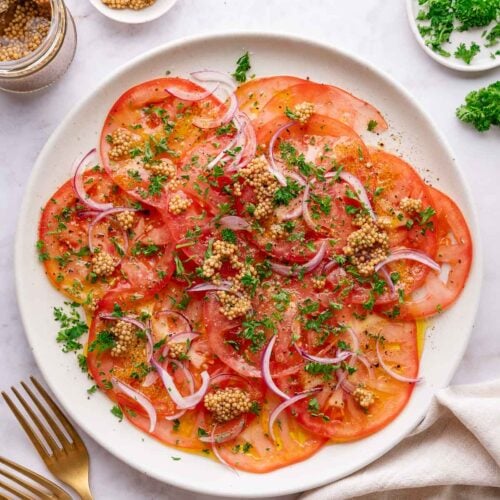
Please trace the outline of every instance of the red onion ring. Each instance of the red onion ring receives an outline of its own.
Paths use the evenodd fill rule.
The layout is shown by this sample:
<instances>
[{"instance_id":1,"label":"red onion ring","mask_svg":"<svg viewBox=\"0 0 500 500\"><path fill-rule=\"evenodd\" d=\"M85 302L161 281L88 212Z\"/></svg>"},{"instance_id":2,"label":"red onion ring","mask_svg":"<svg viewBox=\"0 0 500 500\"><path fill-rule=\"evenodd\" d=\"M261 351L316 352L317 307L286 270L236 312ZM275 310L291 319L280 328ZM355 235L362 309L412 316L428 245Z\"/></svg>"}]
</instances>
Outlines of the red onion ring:
<instances>
[{"instance_id":1,"label":"red onion ring","mask_svg":"<svg viewBox=\"0 0 500 500\"><path fill-rule=\"evenodd\" d=\"M170 309L165 309L154 313L153 318L160 315L165 314L173 315L179 317L185 323L186 327L186 331L192 332L191 331L193 330L192 325L189 319L183 314L181 312Z\"/></svg>"},{"instance_id":2,"label":"red onion ring","mask_svg":"<svg viewBox=\"0 0 500 500\"><path fill-rule=\"evenodd\" d=\"M284 186L288 185L284 176L281 172L276 163L274 156L274 147L277 140L283 131L288 128L296 125L296 122L290 121L278 128L271 138L269 145L268 153L270 162L270 169L280 183Z\"/></svg>"},{"instance_id":3,"label":"red onion ring","mask_svg":"<svg viewBox=\"0 0 500 500\"><path fill-rule=\"evenodd\" d=\"M150 426L148 432L151 433L155 431L157 420L157 414L152 404L145 396L138 392L128 385L121 381L113 377L112 380L113 387L118 388L119 392L121 392L133 399L144 409L148 416L150 421Z\"/></svg>"},{"instance_id":4,"label":"red onion ring","mask_svg":"<svg viewBox=\"0 0 500 500\"><path fill-rule=\"evenodd\" d=\"M283 276L298 276L301 272L308 273L315 269L321 262L324 257L326 253L327 246L327 242L323 241L321 244L319 249L315 256L307 262L300 266L290 266L274 262L270 264L274 272Z\"/></svg>"},{"instance_id":5,"label":"red onion ring","mask_svg":"<svg viewBox=\"0 0 500 500\"><path fill-rule=\"evenodd\" d=\"M391 293L392 295L395 291L395 286L388 271L385 267L382 267L378 272L386 282L389 287Z\"/></svg>"},{"instance_id":6,"label":"red onion ring","mask_svg":"<svg viewBox=\"0 0 500 500\"><path fill-rule=\"evenodd\" d=\"M235 231L240 231L249 230L252 226L244 219L242 217L229 215L230 216L225 216L220 219L220 224L225 227L231 229Z\"/></svg>"},{"instance_id":7,"label":"red onion ring","mask_svg":"<svg viewBox=\"0 0 500 500\"><path fill-rule=\"evenodd\" d=\"M304 350L298 347L297 346L297 350L301 356L305 359L318 363L325 364L336 364L341 362L350 357L353 353L349 351L343 351L338 353L336 357L321 357L312 355L308 353Z\"/></svg>"},{"instance_id":8,"label":"red onion ring","mask_svg":"<svg viewBox=\"0 0 500 500\"><path fill-rule=\"evenodd\" d=\"M357 359L365 366L368 372L369 376L369 378L373 378L373 370L372 365L366 356L359 354L358 356L357 354Z\"/></svg>"},{"instance_id":9,"label":"red onion ring","mask_svg":"<svg viewBox=\"0 0 500 500\"><path fill-rule=\"evenodd\" d=\"M229 172L240 169L246 166L254 157L256 153L257 146L257 142L256 135L254 128L251 121L247 115L240 111L235 115L235 120L237 119L242 121L242 127L244 127L245 142L242 150L240 154L240 161L237 163L235 162L232 167L228 168Z\"/></svg>"},{"instance_id":10,"label":"red onion ring","mask_svg":"<svg viewBox=\"0 0 500 500\"><path fill-rule=\"evenodd\" d=\"M361 181L355 176L347 172L341 171L338 175L340 179L349 184L354 190L358 196L359 200L367 211L372 219L375 220L376 216L371 205L368 195ZM337 172L331 173L325 175L325 178L329 178L337 176Z\"/></svg>"},{"instance_id":11,"label":"red onion ring","mask_svg":"<svg viewBox=\"0 0 500 500\"><path fill-rule=\"evenodd\" d=\"M181 395L169 373L163 367L159 362L152 358L151 362L157 370L169 396L179 409L188 409L197 405L203 398L208 388L210 380L210 376L206 370L201 373L202 383L199 390L190 395L185 397Z\"/></svg>"},{"instance_id":12,"label":"red onion ring","mask_svg":"<svg viewBox=\"0 0 500 500\"><path fill-rule=\"evenodd\" d=\"M177 98L182 100L195 102L206 98L213 94L218 88L220 84L217 84L212 90L208 90L191 92L187 91L181 90L175 85L170 85L165 88L165 91Z\"/></svg>"},{"instance_id":13,"label":"red onion ring","mask_svg":"<svg viewBox=\"0 0 500 500\"><path fill-rule=\"evenodd\" d=\"M350 334L352 340L352 344L351 349L353 353L356 353L359 349L360 341L359 343L359 338L357 334L352 328L348 327L346 331Z\"/></svg>"},{"instance_id":14,"label":"red onion ring","mask_svg":"<svg viewBox=\"0 0 500 500\"><path fill-rule=\"evenodd\" d=\"M228 74L215 70L200 70L190 73L190 76L196 80L204 82L215 82L226 85L234 92L237 88L232 78Z\"/></svg>"},{"instance_id":15,"label":"red onion ring","mask_svg":"<svg viewBox=\"0 0 500 500\"><path fill-rule=\"evenodd\" d=\"M231 93L228 97L230 101L226 111L221 117L215 118L194 117L192 121L193 125L199 128L206 129L210 129L219 127L231 121L237 111L238 103L235 93Z\"/></svg>"},{"instance_id":16,"label":"red onion ring","mask_svg":"<svg viewBox=\"0 0 500 500\"><path fill-rule=\"evenodd\" d=\"M375 271L377 272L387 264L399 260L413 260L425 265L438 272L442 271L441 270L441 266L426 254L422 252L416 250L406 249L401 249L393 252L385 259L379 263L375 267Z\"/></svg>"},{"instance_id":17,"label":"red onion ring","mask_svg":"<svg viewBox=\"0 0 500 500\"><path fill-rule=\"evenodd\" d=\"M277 339L276 335L271 338L262 356L261 363L261 367L262 375L269 389L273 391L277 395L287 401L290 397L278 388L274 381L273 381L270 369L270 360L273 348L275 343Z\"/></svg>"},{"instance_id":18,"label":"red onion ring","mask_svg":"<svg viewBox=\"0 0 500 500\"><path fill-rule=\"evenodd\" d=\"M281 412L290 406L299 401L303 399L308 397L314 393L320 391L319 387L305 393L298 394L292 397L290 397L279 405L271 412L268 425L269 427L269 434L273 442L276 442L276 438L274 432L274 424L277 418Z\"/></svg>"},{"instance_id":19,"label":"red onion ring","mask_svg":"<svg viewBox=\"0 0 500 500\"><path fill-rule=\"evenodd\" d=\"M158 378L158 374L155 372L152 371L148 373L144 379L141 385L146 388L149 387L155 383Z\"/></svg>"},{"instance_id":20,"label":"red onion ring","mask_svg":"<svg viewBox=\"0 0 500 500\"><path fill-rule=\"evenodd\" d=\"M129 316L115 316L112 314L103 314L101 313L98 317L104 320L118 321L122 321L131 324L135 326L139 329L143 331L147 331L147 326L142 322L133 317Z\"/></svg>"},{"instance_id":21,"label":"red onion ring","mask_svg":"<svg viewBox=\"0 0 500 500\"><path fill-rule=\"evenodd\" d=\"M223 281L218 285L210 283L202 283L189 288L185 291L190 292L200 292L219 291L232 292L231 288L232 284L227 281Z\"/></svg>"},{"instance_id":22,"label":"red onion ring","mask_svg":"<svg viewBox=\"0 0 500 500\"><path fill-rule=\"evenodd\" d=\"M238 131L237 135L233 138L223 150L219 152L217 156L207 164L205 168L208 170L213 169L225 156L227 151L235 147L238 141L241 134L241 133L242 132Z\"/></svg>"},{"instance_id":23,"label":"red onion ring","mask_svg":"<svg viewBox=\"0 0 500 500\"><path fill-rule=\"evenodd\" d=\"M336 386L336 390L339 386L340 387L347 392L350 393L354 392L355 388L354 384L347 380L347 372L341 369L337 369L336 372L337 377L338 381Z\"/></svg>"},{"instance_id":24,"label":"red onion ring","mask_svg":"<svg viewBox=\"0 0 500 500\"><path fill-rule=\"evenodd\" d=\"M278 218L284 221L291 220L295 219L301 216L303 212L302 202L297 203L296 207L292 210L288 212L283 215L281 213L285 207L278 208L277 213ZM304 187L306 186L306 183L302 177L294 172L291 172L286 175L292 178L297 181L297 183Z\"/></svg>"},{"instance_id":25,"label":"red onion ring","mask_svg":"<svg viewBox=\"0 0 500 500\"><path fill-rule=\"evenodd\" d=\"M114 207L112 203L98 203L89 198L85 190L83 182L83 174L85 169L88 165L90 160L93 155L97 155L96 149L94 147L92 150L75 160L73 167L72 185L75 192L81 202L90 208L97 211L109 210ZM96 158L96 165L99 163L98 158Z\"/></svg>"},{"instance_id":26,"label":"red onion ring","mask_svg":"<svg viewBox=\"0 0 500 500\"><path fill-rule=\"evenodd\" d=\"M195 389L194 378L192 374L186 367L183 363L175 359L168 359L166 364L170 363L176 367L176 369L180 370L183 374L187 382L189 391L190 391L191 396L193 394Z\"/></svg>"},{"instance_id":27,"label":"red onion ring","mask_svg":"<svg viewBox=\"0 0 500 500\"><path fill-rule=\"evenodd\" d=\"M122 207L114 207L101 212L93 219L88 228L88 245L91 253L94 253L95 248L92 242L92 234L95 227L97 223L108 216L126 211L130 211L134 212L138 211L138 209ZM128 248L128 238L127 233L124 229L123 231L124 247L123 251L125 255Z\"/></svg>"},{"instance_id":28,"label":"red onion ring","mask_svg":"<svg viewBox=\"0 0 500 500\"><path fill-rule=\"evenodd\" d=\"M220 444L231 440L236 438L242 431L245 425L246 421L245 417L241 416L239 420L233 428L227 431L215 435L212 433L208 436L200 436L198 439L203 442L214 444L215 443Z\"/></svg>"},{"instance_id":29,"label":"red onion ring","mask_svg":"<svg viewBox=\"0 0 500 500\"><path fill-rule=\"evenodd\" d=\"M399 374L390 369L383 360L380 351L379 346L380 336L376 343L376 349L378 361L381 367L385 370L388 375L397 380L402 382L413 383L418 383L423 379L420 377L415 378L411 377L407 377Z\"/></svg>"},{"instance_id":30,"label":"red onion ring","mask_svg":"<svg viewBox=\"0 0 500 500\"><path fill-rule=\"evenodd\" d=\"M216 430L217 426L216 424L213 428L210 436L214 441L212 444L212 450L215 456L221 463L232 471L236 474L239 475L236 469L229 464L221 455L217 447L217 445L214 439L216 435Z\"/></svg>"}]
</instances>

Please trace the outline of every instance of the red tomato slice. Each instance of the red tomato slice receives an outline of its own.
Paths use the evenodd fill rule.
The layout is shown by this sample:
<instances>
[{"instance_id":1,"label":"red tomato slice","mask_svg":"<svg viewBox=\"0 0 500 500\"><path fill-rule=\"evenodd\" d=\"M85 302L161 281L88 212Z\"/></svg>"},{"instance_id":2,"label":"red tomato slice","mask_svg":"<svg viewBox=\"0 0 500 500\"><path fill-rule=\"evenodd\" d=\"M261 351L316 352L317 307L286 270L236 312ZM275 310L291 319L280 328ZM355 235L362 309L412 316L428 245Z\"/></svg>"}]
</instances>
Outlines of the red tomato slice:
<instances>
[{"instance_id":1,"label":"red tomato slice","mask_svg":"<svg viewBox=\"0 0 500 500\"><path fill-rule=\"evenodd\" d=\"M102 296L105 292L124 281L118 269L105 279L94 279L90 273L91 254L88 245L88 227L95 213L88 211L78 199L73 189L71 181L67 182L59 188L43 209L39 225L39 254L45 268L46 275L56 288L74 301L80 303ZM121 190L117 190L110 178L103 171L95 169L84 174L86 193L97 202L113 203L118 206L128 206L131 200ZM109 220L105 219L99 229L109 231L109 235L121 238L122 234L109 224ZM112 248L108 249L112 253L116 251Z\"/></svg>"},{"instance_id":2,"label":"red tomato slice","mask_svg":"<svg viewBox=\"0 0 500 500\"><path fill-rule=\"evenodd\" d=\"M399 414L406 404L411 394L414 384L401 382L388 375L378 364L376 352L376 337L383 336L385 340L380 346L382 356L384 361L390 368L407 377L415 377L418 372L418 355L415 322L391 321L381 316L371 314L364 320L351 319L348 323L358 335L360 342L358 355L364 356L371 365L370 372L358 359L352 366L358 369L354 374L347 376L348 383L354 388L361 387L371 392L375 398L373 403L366 409L362 408L353 395L340 387L336 389L336 374L332 374L333 380L326 380L320 375L312 375L306 370L279 381L280 386L291 394L321 386L322 390L299 402L294 405L300 422L305 427L316 434L337 441L349 441L368 436L385 426ZM346 331L337 338L352 346L352 337Z\"/></svg>"},{"instance_id":3,"label":"red tomato slice","mask_svg":"<svg viewBox=\"0 0 500 500\"><path fill-rule=\"evenodd\" d=\"M330 117L315 113L303 126L297 123L283 130L275 144L274 153L275 160L284 171L291 170L303 176L305 171L295 165L293 159L303 155L303 159L310 164L322 168L324 172L335 171L341 167L345 171L352 173L365 183L369 182L370 175L369 164L369 152L361 138L350 126ZM267 151L270 140L276 131L291 120L283 115L274 118L260 127L257 133L257 143Z\"/></svg>"},{"instance_id":4,"label":"red tomato slice","mask_svg":"<svg viewBox=\"0 0 500 500\"><path fill-rule=\"evenodd\" d=\"M305 460L319 450L327 440L313 434L299 425L296 419L285 413L279 416L280 428L275 431L277 442L275 443L270 439L268 431L268 422L270 411L281 402L272 393L268 391L265 396L266 401L259 418L254 419L235 440L218 446L219 452L223 459L235 468L249 472L264 473Z\"/></svg>"},{"instance_id":5,"label":"red tomato slice","mask_svg":"<svg viewBox=\"0 0 500 500\"><path fill-rule=\"evenodd\" d=\"M449 308L456 300L464 288L471 266L473 255L473 247L471 235L466 221L458 206L446 195L434 188L428 188L437 213L436 228L436 235L438 244L435 259L442 267L443 271L441 275L431 270L427 275L426 279L421 287L413 292L400 307L401 317L423 318L435 315Z\"/></svg>"},{"instance_id":6,"label":"red tomato slice","mask_svg":"<svg viewBox=\"0 0 500 500\"><path fill-rule=\"evenodd\" d=\"M166 158L178 164L181 157L198 141L206 137L207 133L191 124L194 116L207 116L220 111L220 103L214 95L200 101L191 102L178 99L167 92L164 88L173 86L183 91L194 92L204 90L192 82L179 78L159 78L133 87L124 93L111 108L105 121L101 136L100 151L104 167L117 184L137 199L157 207L165 207L168 200L168 194L164 187L166 180L147 167ZM124 153L114 149L113 138L117 130L129 135Z\"/></svg>"},{"instance_id":7,"label":"red tomato slice","mask_svg":"<svg viewBox=\"0 0 500 500\"><path fill-rule=\"evenodd\" d=\"M371 121L377 122L374 131L381 132L387 129L387 123L378 110L368 103L337 87L312 82L308 82L291 86L275 95L265 106L258 116L255 124L259 127L277 117L282 117L288 107L291 111L298 104L305 102L314 103L316 113L328 116L344 123L359 133L366 131Z\"/></svg>"},{"instance_id":8,"label":"red tomato slice","mask_svg":"<svg viewBox=\"0 0 500 500\"><path fill-rule=\"evenodd\" d=\"M237 88L236 94L239 105L239 109L247 114L251 120L254 120L272 97L277 93L293 85L306 82L307 81L297 77L289 76L274 76L250 80Z\"/></svg>"}]
</instances>

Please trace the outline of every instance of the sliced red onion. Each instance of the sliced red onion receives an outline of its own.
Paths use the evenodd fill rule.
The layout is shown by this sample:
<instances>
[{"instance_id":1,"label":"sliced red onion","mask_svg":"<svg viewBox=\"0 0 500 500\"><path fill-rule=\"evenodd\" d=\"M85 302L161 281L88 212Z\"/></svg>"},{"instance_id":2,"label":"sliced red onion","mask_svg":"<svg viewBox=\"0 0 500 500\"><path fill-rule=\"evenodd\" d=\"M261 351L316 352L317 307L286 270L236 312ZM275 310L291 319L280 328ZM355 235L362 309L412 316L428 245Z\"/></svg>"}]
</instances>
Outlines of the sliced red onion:
<instances>
[{"instance_id":1,"label":"sliced red onion","mask_svg":"<svg viewBox=\"0 0 500 500\"><path fill-rule=\"evenodd\" d=\"M201 373L202 383L197 392L185 397L181 395L168 371L157 361L152 357L152 363L156 369L170 397L179 409L188 409L197 405L204 396L208 388L210 380L210 376L206 370Z\"/></svg>"},{"instance_id":2,"label":"sliced red onion","mask_svg":"<svg viewBox=\"0 0 500 500\"><path fill-rule=\"evenodd\" d=\"M223 373L219 373L211 378L210 388L226 381L233 381L237 383L243 383L247 386L248 386L248 382L245 378L240 375L236 374Z\"/></svg>"},{"instance_id":3,"label":"sliced red onion","mask_svg":"<svg viewBox=\"0 0 500 500\"><path fill-rule=\"evenodd\" d=\"M182 332L174 335L169 338L168 341L170 343L178 343L190 341L194 340L200 336L198 333L192 332Z\"/></svg>"},{"instance_id":4,"label":"sliced red onion","mask_svg":"<svg viewBox=\"0 0 500 500\"><path fill-rule=\"evenodd\" d=\"M340 387L347 392L350 393L354 392L355 388L354 384L347 380L347 372L341 369L336 370L336 372L337 377L338 381L336 387L336 388Z\"/></svg>"},{"instance_id":5,"label":"sliced red onion","mask_svg":"<svg viewBox=\"0 0 500 500\"><path fill-rule=\"evenodd\" d=\"M231 121L236 113L238 105L238 102L235 94L231 93L228 97L230 102L224 114L217 118L193 117L192 124L199 128L206 129L210 129L219 127Z\"/></svg>"},{"instance_id":6,"label":"sliced red onion","mask_svg":"<svg viewBox=\"0 0 500 500\"><path fill-rule=\"evenodd\" d=\"M278 218L284 221L296 219L302 215L303 211L302 201L298 202L300 200L294 200L296 206L287 212L285 210L288 207L281 207L277 210L277 214ZM294 172L291 172L286 175L292 178L297 181L298 184L304 187L306 186L306 183L302 177ZM283 214L284 211L286 212Z\"/></svg>"},{"instance_id":7,"label":"sliced red onion","mask_svg":"<svg viewBox=\"0 0 500 500\"><path fill-rule=\"evenodd\" d=\"M338 266L338 265L337 261L333 260L331 260L325 264L322 270L322 272L324 275L328 275L332 269Z\"/></svg>"},{"instance_id":8,"label":"sliced red onion","mask_svg":"<svg viewBox=\"0 0 500 500\"><path fill-rule=\"evenodd\" d=\"M385 267L382 267L378 272L386 282L390 289L391 293L395 293L395 286L388 271Z\"/></svg>"},{"instance_id":9,"label":"sliced red onion","mask_svg":"<svg viewBox=\"0 0 500 500\"><path fill-rule=\"evenodd\" d=\"M189 391L191 396L194 392L195 388L194 378L192 374L186 367L183 363L175 359L169 359L166 364L170 363L176 367L176 369L180 370L183 374L187 382Z\"/></svg>"},{"instance_id":10,"label":"sliced red onion","mask_svg":"<svg viewBox=\"0 0 500 500\"><path fill-rule=\"evenodd\" d=\"M182 410L172 415L168 416L165 417L166 420L171 421L181 418L187 411L188 410Z\"/></svg>"},{"instance_id":11,"label":"sliced red onion","mask_svg":"<svg viewBox=\"0 0 500 500\"><path fill-rule=\"evenodd\" d=\"M139 329L143 331L147 331L147 326L142 322L133 317L129 316L123 316L119 317L112 314L100 314L99 317L104 320L118 321L122 321L131 324L135 326Z\"/></svg>"},{"instance_id":12,"label":"sliced red onion","mask_svg":"<svg viewBox=\"0 0 500 500\"><path fill-rule=\"evenodd\" d=\"M191 287L186 290L188 292L201 292L218 291L222 291L231 292L232 284L227 281L223 281L219 284L207 283L202 283Z\"/></svg>"},{"instance_id":13,"label":"sliced red onion","mask_svg":"<svg viewBox=\"0 0 500 500\"><path fill-rule=\"evenodd\" d=\"M368 372L369 376L369 378L372 378L373 376L373 370L372 365L366 356L359 354L361 355L357 355L357 359L365 366Z\"/></svg>"},{"instance_id":14,"label":"sliced red onion","mask_svg":"<svg viewBox=\"0 0 500 500\"><path fill-rule=\"evenodd\" d=\"M236 136L231 140L225 148L221 151L219 153L216 157L207 164L205 168L209 170L213 169L226 155L226 151L227 151L235 147L239 139L240 133L239 131Z\"/></svg>"},{"instance_id":15,"label":"sliced red onion","mask_svg":"<svg viewBox=\"0 0 500 500\"><path fill-rule=\"evenodd\" d=\"M213 435L212 433L208 436L202 436L198 438L200 441L208 443L215 443L220 444L231 440L236 438L241 432L245 426L246 420L243 415L234 426L230 430Z\"/></svg>"},{"instance_id":16,"label":"sliced red onion","mask_svg":"<svg viewBox=\"0 0 500 500\"><path fill-rule=\"evenodd\" d=\"M276 335L271 338L262 356L261 367L262 375L269 389L270 389L276 394L280 397L286 400L290 398L289 396L279 389L273 380L270 369L270 361L274 345L277 339Z\"/></svg>"},{"instance_id":17,"label":"sliced red onion","mask_svg":"<svg viewBox=\"0 0 500 500\"><path fill-rule=\"evenodd\" d=\"M255 130L249 117L244 112L238 112L235 117L235 121L237 119L242 122L242 129L244 126L244 146L241 152L240 161L237 163L235 162L232 167L228 168L228 171L238 170L246 166L255 156L257 147L257 142Z\"/></svg>"},{"instance_id":18,"label":"sliced red onion","mask_svg":"<svg viewBox=\"0 0 500 500\"><path fill-rule=\"evenodd\" d=\"M166 92L179 99L189 101L198 101L206 98L213 94L219 86L218 83L212 90L208 90L196 91L192 92L179 89L176 85L168 85L165 89Z\"/></svg>"},{"instance_id":19,"label":"sliced red onion","mask_svg":"<svg viewBox=\"0 0 500 500\"><path fill-rule=\"evenodd\" d=\"M401 249L393 252L385 259L379 263L375 267L375 271L377 272L387 264L395 261L402 260L413 260L425 265L438 272L440 272L441 268L439 264L432 259L426 254L422 252L416 250L406 249Z\"/></svg>"},{"instance_id":20,"label":"sliced red onion","mask_svg":"<svg viewBox=\"0 0 500 500\"><path fill-rule=\"evenodd\" d=\"M283 410L303 399L305 399L321 389L317 388L312 390L305 393L298 394L285 400L272 411L269 418L269 434L274 443L276 439L274 432L274 424L277 418Z\"/></svg>"},{"instance_id":21,"label":"sliced red onion","mask_svg":"<svg viewBox=\"0 0 500 500\"><path fill-rule=\"evenodd\" d=\"M112 203L99 203L92 200L87 194L84 187L83 176L85 168L89 165L91 159L95 154L96 158L94 165L99 163L96 150L94 147L91 151L79 158L74 162L73 170L72 185L74 190L81 202L90 208L97 211L109 210L114 207Z\"/></svg>"},{"instance_id":22,"label":"sliced red onion","mask_svg":"<svg viewBox=\"0 0 500 500\"><path fill-rule=\"evenodd\" d=\"M165 314L172 315L177 317L181 319L185 324L186 328L185 327L186 332L191 332L192 330L192 325L189 319L183 314L181 312L170 309L167 309L156 312L154 315L154 317Z\"/></svg>"},{"instance_id":23,"label":"sliced red onion","mask_svg":"<svg viewBox=\"0 0 500 500\"><path fill-rule=\"evenodd\" d=\"M311 183L308 183L305 189L303 194L301 207L302 209L303 220L311 229L316 230L317 224L313 220L310 214L309 207L309 196Z\"/></svg>"},{"instance_id":24,"label":"sliced red onion","mask_svg":"<svg viewBox=\"0 0 500 500\"><path fill-rule=\"evenodd\" d=\"M278 128L271 138L269 145L268 153L269 157L270 165L270 169L277 179L283 186L287 185L286 179L280 170L276 163L274 156L274 147L277 140L281 134L284 130L293 126L296 125L296 122L290 121Z\"/></svg>"},{"instance_id":25,"label":"sliced red onion","mask_svg":"<svg viewBox=\"0 0 500 500\"><path fill-rule=\"evenodd\" d=\"M152 371L146 375L141 385L146 388L152 386L156 382L158 378L158 374L156 372Z\"/></svg>"},{"instance_id":26,"label":"sliced red onion","mask_svg":"<svg viewBox=\"0 0 500 500\"><path fill-rule=\"evenodd\" d=\"M326 253L327 246L327 242L323 241L321 244L319 249L315 256L307 262L300 266L291 266L278 263L274 262L271 262L271 267L274 272L283 276L296 276L303 272L304 273L308 273L315 269L319 265L323 259Z\"/></svg>"},{"instance_id":27,"label":"sliced red onion","mask_svg":"<svg viewBox=\"0 0 500 500\"><path fill-rule=\"evenodd\" d=\"M357 177L352 174L347 172L341 171L340 173L336 172L331 172L326 174L325 178L339 177L341 179L352 187L357 195L359 200L364 207L368 212L371 218L375 220L376 216L371 205L368 195L361 181Z\"/></svg>"},{"instance_id":28,"label":"sliced red onion","mask_svg":"<svg viewBox=\"0 0 500 500\"><path fill-rule=\"evenodd\" d=\"M323 357L312 355L307 352L301 348L297 347L299 354L306 359L317 363L326 364L335 364L339 363L343 361L352 355L352 352L346 351L342 351L335 357Z\"/></svg>"},{"instance_id":29,"label":"sliced red onion","mask_svg":"<svg viewBox=\"0 0 500 500\"><path fill-rule=\"evenodd\" d=\"M412 377L407 377L399 374L389 368L382 358L379 347L380 337L376 341L376 349L378 361L381 367L385 370L388 375L397 380L402 382L413 383L417 383L421 381L421 377L414 378Z\"/></svg>"},{"instance_id":30,"label":"sliced red onion","mask_svg":"<svg viewBox=\"0 0 500 500\"><path fill-rule=\"evenodd\" d=\"M94 253L95 248L92 241L92 236L95 226L103 219L111 215L127 211L135 212L139 210L138 209L123 207L114 207L101 212L97 215L89 225L88 230L88 245L91 253ZM128 239L127 232L123 230L123 234L124 244L123 253L126 254L128 247Z\"/></svg>"},{"instance_id":31,"label":"sliced red onion","mask_svg":"<svg viewBox=\"0 0 500 500\"><path fill-rule=\"evenodd\" d=\"M358 335L357 334L352 328L348 327L346 331L350 334L352 342L351 341L352 345L351 348L352 352L356 353L359 349L360 344Z\"/></svg>"},{"instance_id":32,"label":"sliced red onion","mask_svg":"<svg viewBox=\"0 0 500 500\"><path fill-rule=\"evenodd\" d=\"M222 456L219 451L216 443L215 440L217 425L215 425L212 430L210 437L211 437L213 441L212 446L212 450L216 458L225 466L238 475L238 474L237 470L226 461Z\"/></svg>"},{"instance_id":33,"label":"sliced red onion","mask_svg":"<svg viewBox=\"0 0 500 500\"><path fill-rule=\"evenodd\" d=\"M241 217L237 216L233 216L225 216L220 219L220 224L225 227L231 229L235 231L250 230L251 226L246 220Z\"/></svg>"},{"instance_id":34,"label":"sliced red onion","mask_svg":"<svg viewBox=\"0 0 500 500\"><path fill-rule=\"evenodd\" d=\"M228 74L215 70L210 70L201 70L194 72L190 73L191 77L192 77L196 80L204 82L215 82L226 85L234 92L237 88L232 78Z\"/></svg>"},{"instance_id":35,"label":"sliced red onion","mask_svg":"<svg viewBox=\"0 0 500 500\"><path fill-rule=\"evenodd\" d=\"M117 379L113 377L112 379L113 387L118 389L118 390L136 401L145 411L149 418L150 422L149 433L151 433L155 431L157 420L157 414L152 404L145 396L138 392L128 385Z\"/></svg>"}]
</instances>

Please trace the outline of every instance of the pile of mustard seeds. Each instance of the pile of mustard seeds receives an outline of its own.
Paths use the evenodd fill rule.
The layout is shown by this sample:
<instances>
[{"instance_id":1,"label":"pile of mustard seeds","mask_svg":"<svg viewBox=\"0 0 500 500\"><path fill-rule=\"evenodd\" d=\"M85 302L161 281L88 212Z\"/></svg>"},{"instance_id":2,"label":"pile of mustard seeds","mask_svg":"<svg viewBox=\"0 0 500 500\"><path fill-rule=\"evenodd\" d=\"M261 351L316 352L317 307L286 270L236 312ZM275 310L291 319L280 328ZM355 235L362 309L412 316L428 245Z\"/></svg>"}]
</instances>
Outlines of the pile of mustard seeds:
<instances>
[{"instance_id":1,"label":"pile of mustard seeds","mask_svg":"<svg viewBox=\"0 0 500 500\"><path fill-rule=\"evenodd\" d=\"M51 24L51 11L50 0L0 0L0 62L17 60L28 55L37 49L41 44L47 35Z\"/></svg>"},{"instance_id":2,"label":"pile of mustard seeds","mask_svg":"<svg viewBox=\"0 0 500 500\"><path fill-rule=\"evenodd\" d=\"M150 6L156 2L156 0L101 0L107 6L114 9L129 9L138 10L143 9Z\"/></svg>"}]
</instances>

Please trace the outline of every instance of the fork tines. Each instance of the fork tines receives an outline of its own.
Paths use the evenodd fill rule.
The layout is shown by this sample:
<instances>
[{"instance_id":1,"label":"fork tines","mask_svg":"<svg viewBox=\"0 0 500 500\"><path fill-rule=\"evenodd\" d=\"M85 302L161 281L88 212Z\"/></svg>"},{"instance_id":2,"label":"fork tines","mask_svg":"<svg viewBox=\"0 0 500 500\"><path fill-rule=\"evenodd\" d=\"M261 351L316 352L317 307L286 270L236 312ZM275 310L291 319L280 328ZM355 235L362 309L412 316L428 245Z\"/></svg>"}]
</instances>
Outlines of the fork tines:
<instances>
[{"instance_id":1,"label":"fork tines","mask_svg":"<svg viewBox=\"0 0 500 500\"><path fill-rule=\"evenodd\" d=\"M36 379L29 377L38 392L39 396L25 383L21 381L21 385L29 397L28 401L15 387L10 387L19 402L17 405L6 393L2 392L3 397L37 450L45 461L55 458L62 453L68 452L75 449L85 449L85 446L73 426L50 397L46 391ZM19 403L31 420L31 424L19 407ZM34 407L38 410L38 414L34 411ZM51 415L48 409L52 411Z\"/></svg>"},{"instance_id":2,"label":"fork tines","mask_svg":"<svg viewBox=\"0 0 500 500\"><path fill-rule=\"evenodd\" d=\"M17 498L24 500L30 500L34 498L43 500L57 498L55 499L71 500L70 496L56 484L40 475L18 464L0 456L0 498L9 498L3 495L2 490Z\"/></svg>"}]
</instances>

